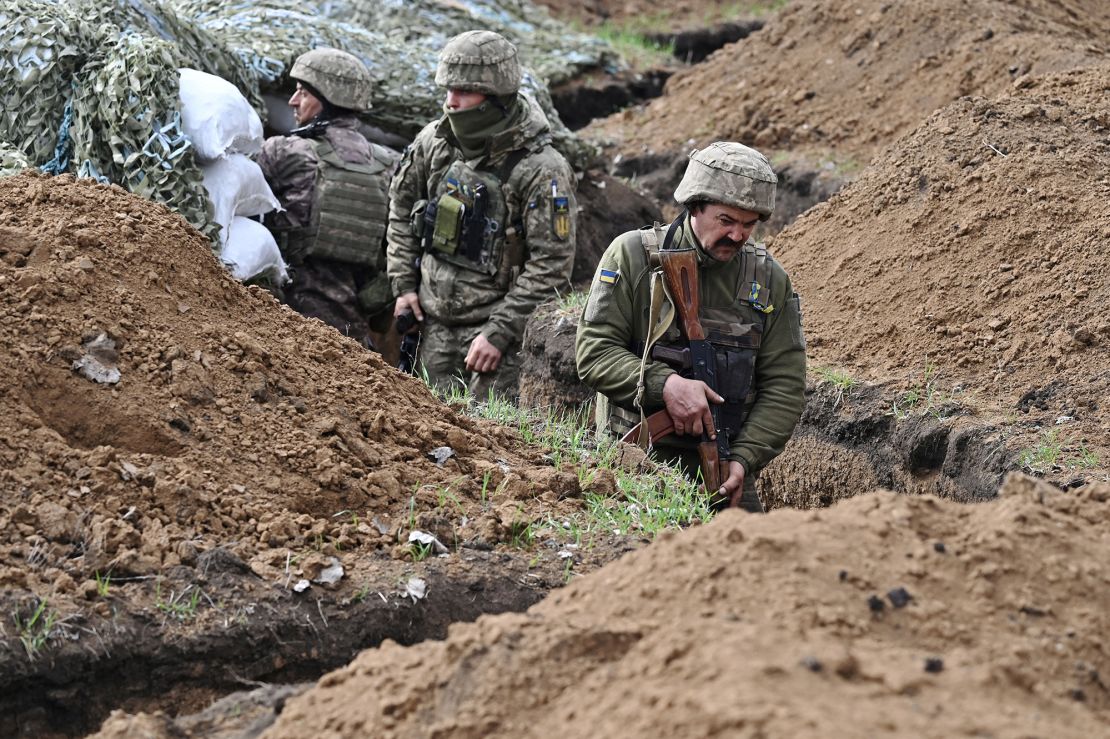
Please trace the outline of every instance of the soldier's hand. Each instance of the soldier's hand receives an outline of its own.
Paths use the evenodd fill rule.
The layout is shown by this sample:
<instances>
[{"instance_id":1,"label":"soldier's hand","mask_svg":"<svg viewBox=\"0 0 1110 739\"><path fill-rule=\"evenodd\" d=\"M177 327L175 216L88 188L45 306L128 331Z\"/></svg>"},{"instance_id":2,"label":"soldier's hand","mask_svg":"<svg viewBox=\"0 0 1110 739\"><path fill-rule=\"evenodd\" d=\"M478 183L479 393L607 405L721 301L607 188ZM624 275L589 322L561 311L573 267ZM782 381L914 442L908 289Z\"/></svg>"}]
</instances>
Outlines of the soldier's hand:
<instances>
[{"instance_id":1,"label":"soldier's hand","mask_svg":"<svg viewBox=\"0 0 1110 739\"><path fill-rule=\"evenodd\" d=\"M398 317L408 311L412 312L417 320L422 322L424 317L417 292L407 292L397 297L395 304L393 316Z\"/></svg>"},{"instance_id":2,"label":"soldier's hand","mask_svg":"<svg viewBox=\"0 0 1110 739\"><path fill-rule=\"evenodd\" d=\"M738 506L743 492L745 473L743 465L739 462L730 460L728 463L728 477L723 483L719 491L720 497L727 498L729 507L734 507Z\"/></svg>"},{"instance_id":3,"label":"soldier's hand","mask_svg":"<svg viewBox=\"0 0 1110 739\"><path fill-rule=\"evenodd\" d=\"M700 436L705 432L711 440L716 438L716 432L708 402L721 403L725 400L710 388L704 381L683 378L675 373L666 380L663 390L663 402L674 423L676 434Z\"/></svg>"},{"instance_id":4,"label":"soldier's hand","mask_svg":"<svg viewBox=\"0 0 1110 739\"><path fill-rule=\"evenodd\" d=\"M471 342L465 361L466 370L482 373L493 372L499 367L502 357L502 352L488 341L484 335L480 334Z\"/></svg>"}]
</instances>

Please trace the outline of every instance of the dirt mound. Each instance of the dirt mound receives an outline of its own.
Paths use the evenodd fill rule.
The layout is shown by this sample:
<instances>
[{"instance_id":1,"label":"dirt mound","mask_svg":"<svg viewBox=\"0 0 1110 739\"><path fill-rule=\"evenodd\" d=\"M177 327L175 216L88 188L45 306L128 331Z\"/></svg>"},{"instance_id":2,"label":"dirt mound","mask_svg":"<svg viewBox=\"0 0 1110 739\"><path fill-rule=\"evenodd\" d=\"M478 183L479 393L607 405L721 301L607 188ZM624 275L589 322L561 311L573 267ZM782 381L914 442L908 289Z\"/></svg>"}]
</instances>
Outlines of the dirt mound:
<instances>
[{"instance_id":1,"label":"dirt mound","mask_svg":"<svg viewBox=\"0 0 1110 739\"><path fill-rule=\"evenodd\" d=\"M436 532L450 543L477 539L491 546L509 536L513 518L560 507L559 498L577 494L577 484L531 452L518 450L519 436L456 414L436 400L418 380L399 373L330 328L280 307L265 291L241 286L218 263L201 237L163 207L86 180L23 175L0 182L0 369L5 412L0 419L0 531L0 584L55 598L91 588L94 574L141 575L182 564L193 565L204 551L221 545L260 574L279 574L299 547L332 555L394 547L400 520L411 526L424 510L442 505L445 489L459 509L459 519ZM439 464L428 456L436 447L449 447L454 455ZM477 502L492 493L504 512Z\"/></svg>"},{"instance_id":2,"label":"dirt mound","mask_svg":"<svg viewBox=\"0 0 1110 739\"><path fill-rule=\"evenodd\" d=\"M664 95L638 110L628 110L583 129L584 134L608 142L627 157L686 149L717 139L738 140L764 149L807 149L826 157L832 149L837 161L849 169L870 159L876 149L911 130L936 109L964 95L994 95L1033 76L1104 61L1110 52L1110 6L1102 0L989 0L981 2L951 0L923 3L912 0L865 0L848 4L835 0L795 0L755 34L714 54L705 62L670 78Z\"/></svg>"},{"instance_id":3,"label":"dirt mound","mask_svg":"<svg viewBox=\"0 0 1110 739\"><path fill-rule=\"evenodd\" d=\"M902 378L911 367L922 387L941 372L945 381L1012 409L1045 411L1049 420L1081 421L1105 443L1104 414L1100 413L1110 372L1110 320L1102 307L1110 300L1110 274L1104 254L1110 235L1110 108L1110 66L1030 80L1023 89L994 101L967 97L939 111L914 132L890 148L847 189L808 212L774 241L775 254L786 264L805 301L805 321L811 356L816 364L835 364L872 379Z\"/></svg>"},{"instance_id":4,"label":"dirt mound","mask_svg":"<svg viewBox=\"0 0 1110 739\"><path fill-rule=\"evenodd\" d=\"M387 643L323 678L314 690L289 702L268 737L375 736L805 736L1102 735L1110 725L1110 694L1101 675L1110 668L1101 640L1110 622L1104 584L1110 576L1110 544L1101 532L1110 496L1107 485L1070 495L1016 475L1008 480L997 501L972 507L932 498L879 492L847 500L824 512L777 511L761 518L728 511L707 526L672 535L554 593L526 613L485 618L452 628L447 641L406 648Z\"/></svg>"}]
</instances>

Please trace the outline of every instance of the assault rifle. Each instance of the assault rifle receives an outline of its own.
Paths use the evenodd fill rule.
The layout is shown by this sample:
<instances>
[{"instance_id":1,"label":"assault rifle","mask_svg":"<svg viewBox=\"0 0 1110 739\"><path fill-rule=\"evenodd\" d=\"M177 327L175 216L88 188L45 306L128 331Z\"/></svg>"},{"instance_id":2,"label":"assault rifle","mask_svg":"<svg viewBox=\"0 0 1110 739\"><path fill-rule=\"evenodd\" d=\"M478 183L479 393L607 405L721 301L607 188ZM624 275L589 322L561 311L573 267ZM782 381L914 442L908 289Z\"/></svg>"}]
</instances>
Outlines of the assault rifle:
<instances>
[{"instance_id":1,"label":"assault rifle","mask_svg":"<svg viewBox=\"0 0 1110 739\"><path fill-rule=\"evenodd\" d=\"M409 309L396 318L396 331L401 336L400 349L400 360L397 368L408 374L415 374L416 356L420 335L418 330L413 330L418 323L413 312Z\"/></svg>"},{"instance_id":2,"label":"assault rifle","mask_svg":"<svg viewBox=\"0 0 1110 739\"><path fill-rule=\"evenodd\" d=\"M653 346L652 356L679 368L689 368L692 379L702 381L715 392L719 388L715 352L707 337L699 317L700 299L696 252L694 248L669 249L664 247L658 253L665 281L674 303L681 332L688 343L688 349L676 350ZM715 494L727 477L729 448L727 439L721 428L719 408L715 404L709 403L716 439L710 439L708 431L703 431L702 438L697 447L703 478L707 492ZM674 432L673 421L665 409L647 418L649 438L659 438ZM641 431L639 424L623 439L635 441Z\"/></svg>"}]
</instances>

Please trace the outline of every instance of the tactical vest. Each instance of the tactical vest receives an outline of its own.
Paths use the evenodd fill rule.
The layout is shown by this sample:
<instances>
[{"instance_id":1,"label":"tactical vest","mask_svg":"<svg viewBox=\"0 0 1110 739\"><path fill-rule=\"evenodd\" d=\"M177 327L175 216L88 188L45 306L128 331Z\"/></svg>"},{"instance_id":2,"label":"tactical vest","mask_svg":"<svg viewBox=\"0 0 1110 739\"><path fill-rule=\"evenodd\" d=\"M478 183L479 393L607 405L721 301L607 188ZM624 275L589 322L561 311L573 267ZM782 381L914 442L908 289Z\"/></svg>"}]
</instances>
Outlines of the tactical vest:
<instances>
[{"instance_id":1,"label":"tactical vest","mask_svg":"<svg viewBox=\"0 0 1110 739\"><path fill-rule=\"evenodd\" d=\"M772 294L772 261L764 245L748 242L741 249L741 284L733 304L721 307L700 306L699 317L715 355L717 364L718 392L726 401L719 407L721 428L730 442L737 437L748 412L755 400L756 389L752 387L755 363L768 317L776 308L768 303ZM677 356L686 345L676 322L672 320L656 341L647 340L629 349L646 361L662 361L663 355ZM660 271L658 251L667 246L668 229L657 224L639 231L647 263L655 271ZM609 403L608 428L613 435L622 436L643 420L641 414L628 411L613 403ZM667 446L682 446L677 437L664 440ZM658 316L649 316L649 331L657 324ZM680 376L690 378L693 372L676 368Z\"/></svg>"},{"instance_id":2,"label":"tactical vest","mask_svg":"<svg viewBox=\"0 0 1110 739\"><path fill-rule=\"evenodd\" d=\"M384 251L382 246L388 222L388 163L376 158L367 163L349 162L340 158L326 137L310 139L318 159L317 174L311 223L306 227L289 231L286 242L288 260L295 263L307 256L315 256L384 270Z\"/></svg>"},{"instance_id":3,"label":"tactical vest","mask_svg":"<svg viewBox=\"0 0 1110 739\"><path fill-rule=\"evenodd\" d=\"M439 181L431 198L415 216L414 227L421 239L423 250L433 254L438 259L458 267L495 277L498 287L507 291L526 259L524 225L514 204L508 181L513 170L528 152L522 149L510 153L496 172L478 169L461 160L453 161Z\"/></svg>"}]
</instances>

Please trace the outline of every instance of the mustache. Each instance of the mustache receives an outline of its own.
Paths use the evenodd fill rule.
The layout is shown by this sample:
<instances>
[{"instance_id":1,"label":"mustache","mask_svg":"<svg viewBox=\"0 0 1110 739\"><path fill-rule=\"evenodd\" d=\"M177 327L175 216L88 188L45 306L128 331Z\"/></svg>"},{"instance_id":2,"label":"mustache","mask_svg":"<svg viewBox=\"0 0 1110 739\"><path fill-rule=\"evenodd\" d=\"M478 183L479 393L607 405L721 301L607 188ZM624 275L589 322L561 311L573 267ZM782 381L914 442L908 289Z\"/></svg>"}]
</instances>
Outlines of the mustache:
<instances>
[{"instance_id":1,"label":"mustache","mask_svg":"<svg viewBox=\"0 0 1110 739\"><path fill-rule=\"evenodd\" d=\"M714 242L713 247L724 247L739 248L743 246L743 242L737 241L725 236L724 236Z\"/></svg>"}]
</instances>

